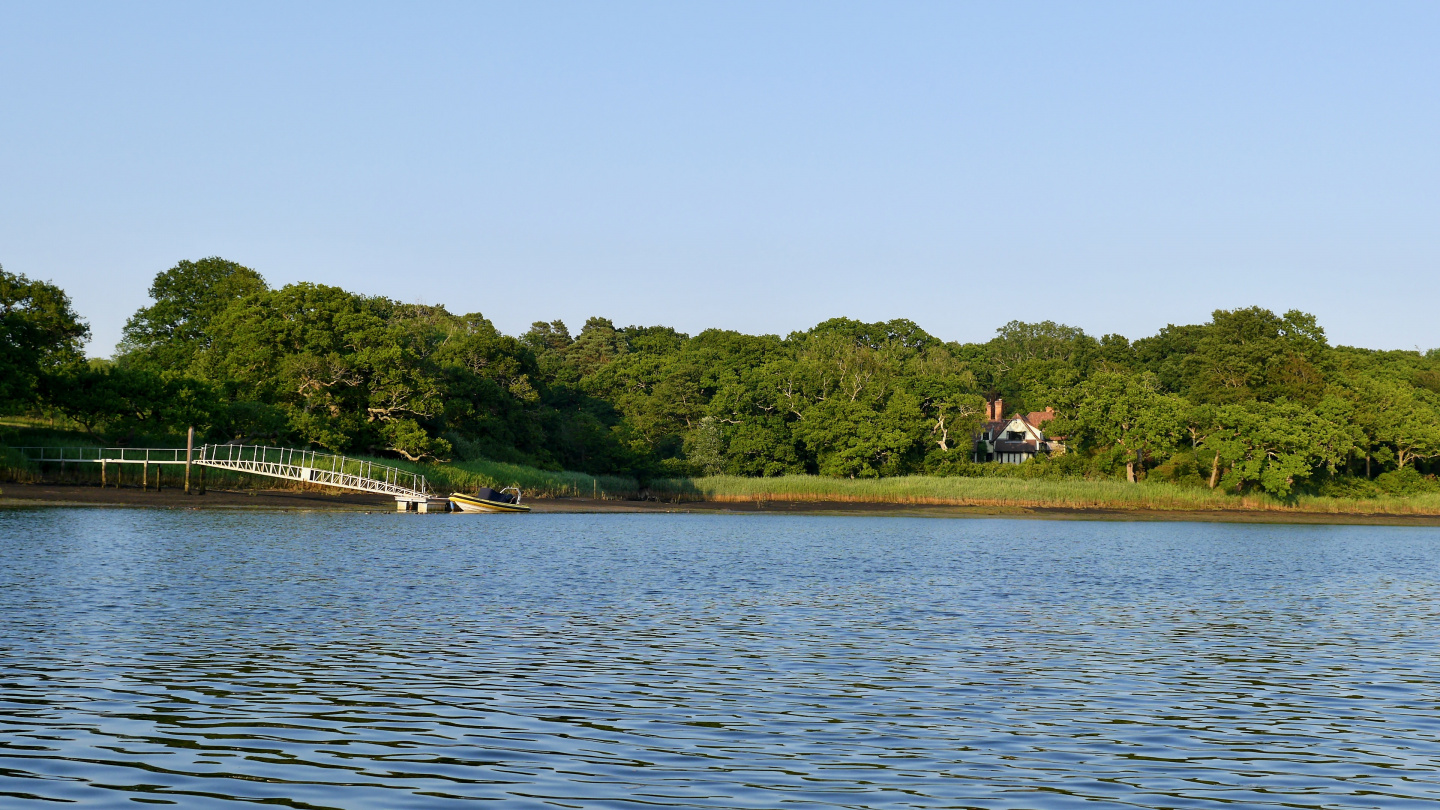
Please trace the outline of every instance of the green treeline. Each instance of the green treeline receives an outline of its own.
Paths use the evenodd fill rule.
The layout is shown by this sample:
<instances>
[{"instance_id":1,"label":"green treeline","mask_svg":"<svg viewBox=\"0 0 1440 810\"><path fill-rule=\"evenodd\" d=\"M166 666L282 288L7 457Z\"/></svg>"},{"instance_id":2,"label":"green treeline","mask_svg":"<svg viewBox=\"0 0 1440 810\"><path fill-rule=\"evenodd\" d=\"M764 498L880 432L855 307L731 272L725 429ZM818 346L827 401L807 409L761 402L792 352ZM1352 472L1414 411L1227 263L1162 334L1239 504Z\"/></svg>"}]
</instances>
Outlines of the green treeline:
<instances>
[{"instance_id":1,"label":"green treeline","mask_svg":"<svg viewBox=\"0 0 1440 810\"><path fill-rule=\"evenodd\" d=\"M1331 346L1312 315L1255 308L1215 312L1206 324L1168 327L1136 342L1051 323L1008 323L988 343L945 343L906 319L870 324L838 318L783 337L708 330L692 337L665 326L623 327L592 317L574 336L562 322L538 323L519 338L500 334L486 318L308 283L272 289L257 272L221 258L182 262L154 278L150 305L131 316L113 360L85 361L81 350L88 331L60 289L0 271L0 405L7 413L60 413L99 441L133 443L178 435L190 424L208 441L304 446L421 460L478 459L648 479L707 475L772 476L795 474L867 478L912 474L1164 480L1225 491L1358 496L1440 490L1434 475L1440 450L1440 351L1381 351ZM1047 433L1063 438L1067 452L1016 465L973 462L974 436L989 400L1003 397L1006 415L1055 408Z\"/></svg>"}]
</instances>

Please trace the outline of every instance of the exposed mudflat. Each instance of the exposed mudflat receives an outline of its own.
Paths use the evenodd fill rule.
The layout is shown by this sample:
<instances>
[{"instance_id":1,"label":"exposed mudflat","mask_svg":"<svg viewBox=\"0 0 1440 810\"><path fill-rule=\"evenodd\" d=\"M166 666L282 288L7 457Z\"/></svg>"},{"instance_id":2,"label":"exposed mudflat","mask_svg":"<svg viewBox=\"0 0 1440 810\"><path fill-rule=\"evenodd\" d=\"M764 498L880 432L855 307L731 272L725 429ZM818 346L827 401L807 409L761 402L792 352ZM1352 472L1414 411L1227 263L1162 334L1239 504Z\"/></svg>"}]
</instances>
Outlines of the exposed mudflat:
<instances>
[{"instance_id":1,"label":"exposed mudflat","mask_svg":"<svg viewBox=\"0 0 1440 810\"><path fill-rule=\"evenodd\" d=\"M236 508L373 511L394 509L394 498L363 493L285 490L248 490L240 491L210 490L203 494L187 495L182 488L166 488L159 491L141 489L137 487L104 487L85 485L7 483L0 486L0 507L37 506L118 506L172 509Z\"/></svg>"},{"instance_id":2,"label":"exposed mudflat","mask_svg":"<svg viewBox=\"0 0 1440 810\"><path fill-rule=\"evenodd\" d=\"M1244 523L1440 526L1440 516L1421 515L1223 510L1136 510L829 502L816 501L672 502L566 498L526 500L535 513L683 513L806 514L841 516L900 516L946 518L1014 518L1076 520L1198 521ZM327 491L257 490L210 490L203 494L186 495L179 487L145 491L134 487L107 487L54 484L0 484L0 507L49 507L114 506L172 509L233 509L238 508L295 510L394 511L394 500L388 496Z\"/></svg>"},{"instance_id":3,"label":"exposed mudflat","mask_svg":"<svg viewBox=\"0 0 1440 810\"><path fill-rule=\"evenodd\" d=\"M1076 520L1196 521L1250 523L1440 526L1440 516L1428 515L1338 514L1334 513L1224 510L1139 510L988 506L932 505L806 501L690 502L675 503L624 501L598 501L586 499L530 500L535 512L664 512L878 516L884 515L940 518L987 517Z\"/></svg>"}]
</instances>

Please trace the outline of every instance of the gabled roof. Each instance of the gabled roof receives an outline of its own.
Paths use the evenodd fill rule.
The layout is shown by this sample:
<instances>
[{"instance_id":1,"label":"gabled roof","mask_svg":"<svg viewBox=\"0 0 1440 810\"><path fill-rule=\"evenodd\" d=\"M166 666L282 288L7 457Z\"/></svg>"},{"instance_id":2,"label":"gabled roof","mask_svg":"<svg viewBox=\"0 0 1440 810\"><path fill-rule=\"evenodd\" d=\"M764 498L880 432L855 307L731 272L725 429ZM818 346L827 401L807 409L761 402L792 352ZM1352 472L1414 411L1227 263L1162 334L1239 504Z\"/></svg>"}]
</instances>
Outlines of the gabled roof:
<instances>
[{"instance_id":1,"label":"gabled roof","mask_svg":"<svg viewBox=\"0 0 1440 810\"><path fill-rule=\"evenodd\" d=\"M1033 436L1038 439L1043 437L1043 432L1032 423L1031 423L1023 416L1017 415L1001 423L1003 430L1018 422L1022 430L1026 433Z\"/></svg>"},{"instance_id":2,"label":"gabled roof","mask_svg":"<svg viewBox=\"0 0 1440 810\"><path fill-rule=\"evenodd\" d=\"M1019 414L999 420L989 420L980 424L979 433L988 433L993 437L992 441L998 440L1001 435L1014 424L1019 422L1019 429L1031 438L1025 440L1031 443L1048 440L1040 425L1055 418L1055 413L1048 411L1042 411L1026 414Z\"/></svg>"}]
</instances>

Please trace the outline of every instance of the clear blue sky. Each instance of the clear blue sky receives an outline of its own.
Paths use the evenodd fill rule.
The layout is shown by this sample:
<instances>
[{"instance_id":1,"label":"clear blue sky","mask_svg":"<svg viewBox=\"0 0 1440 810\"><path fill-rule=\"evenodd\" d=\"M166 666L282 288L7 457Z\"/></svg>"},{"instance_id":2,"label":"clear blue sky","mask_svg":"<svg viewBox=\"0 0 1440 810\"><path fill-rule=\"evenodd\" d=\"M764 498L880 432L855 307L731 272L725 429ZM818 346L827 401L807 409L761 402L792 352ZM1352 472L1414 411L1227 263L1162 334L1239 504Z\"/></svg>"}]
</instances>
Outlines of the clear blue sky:
<instances>
[{"instance_id":1,"label":"clear blue sky","mask_svg":"<svg viewBox=\"0 0 1440 810\"><path fill-rule=\"evenodd\" d=\"M1093 334L1145 335L1168 323L1204 322L1213 308L1258 305L1315 312L1335 342L1382 348L1440 347L1440 3L615 3L177 4L32 2L0 5L0 265L63 285L95 329L90 353L107 356L154 274L185 258L219 255L256 268L274 285L304 280L484 314L512 335L539 319L563 318L575 331L592 314L627 323L785 333L840 315L869 320L908 317L943 339L986 340L1007 319L1064 321Z\"/></svg>"}]
</instances>

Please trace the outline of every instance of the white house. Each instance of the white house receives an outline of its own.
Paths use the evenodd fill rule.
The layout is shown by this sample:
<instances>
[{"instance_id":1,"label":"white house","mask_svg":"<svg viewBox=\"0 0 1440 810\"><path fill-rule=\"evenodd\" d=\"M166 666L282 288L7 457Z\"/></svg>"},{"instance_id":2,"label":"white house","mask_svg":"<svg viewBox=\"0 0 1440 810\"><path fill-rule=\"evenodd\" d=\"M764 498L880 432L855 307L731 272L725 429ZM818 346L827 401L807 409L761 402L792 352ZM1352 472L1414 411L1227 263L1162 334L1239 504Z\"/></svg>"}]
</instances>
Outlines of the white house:
<instances>
[{"instance_id":1,"label":"white house","mask_svg":"<svg viewBox=\"0 0 1440 810\"><path fill-rule=\"evenodd\" d=\"M1065 451L1064 445L1046 437L1041 426L1055 417L1053 408L1047 407L1045 411L1013 415L1007 419L1003 417L1003 399L997 399L987 403L987 421L983 423L975 438L974 460L978 462L1023 463L1038 454L1061 453Z\"/></svg>"}]
</instances>

